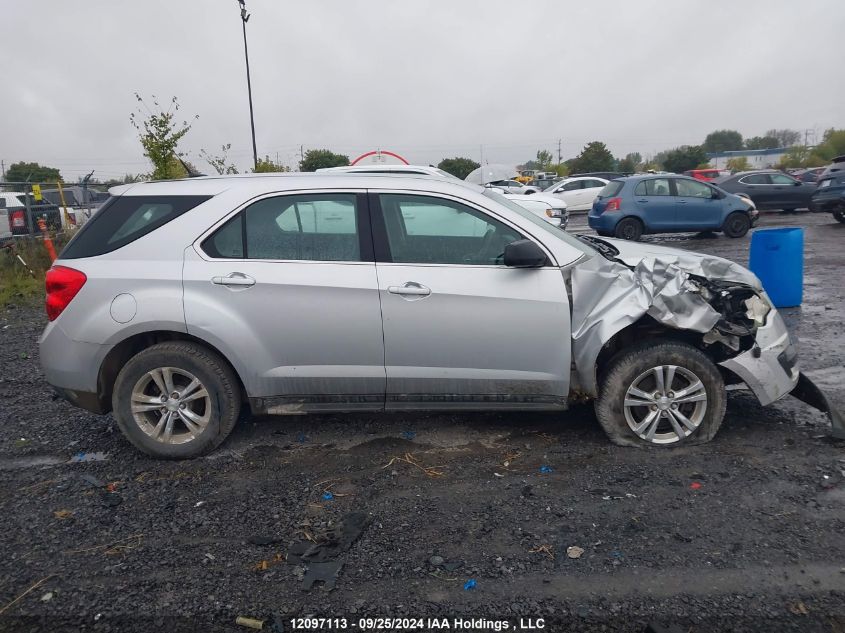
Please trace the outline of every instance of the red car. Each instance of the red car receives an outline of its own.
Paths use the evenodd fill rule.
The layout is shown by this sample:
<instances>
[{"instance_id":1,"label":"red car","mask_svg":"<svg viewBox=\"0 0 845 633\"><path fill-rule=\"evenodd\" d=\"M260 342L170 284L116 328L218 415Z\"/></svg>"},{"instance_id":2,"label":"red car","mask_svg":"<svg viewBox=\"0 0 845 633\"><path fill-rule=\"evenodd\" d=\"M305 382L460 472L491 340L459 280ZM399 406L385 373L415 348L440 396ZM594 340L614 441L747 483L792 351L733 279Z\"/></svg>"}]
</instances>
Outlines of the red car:
<instances>
[{"instance_id":1,"label":"red car","mask_svg":"<svg viewBox=\"0 0 845 633\"><path fill-rule=\"evenodd\" d=\"M721 176L720 170L715 169L694 169L685 171L684 175L690 176L701 181L710 182Z\"/></svg>"}]
</instances>

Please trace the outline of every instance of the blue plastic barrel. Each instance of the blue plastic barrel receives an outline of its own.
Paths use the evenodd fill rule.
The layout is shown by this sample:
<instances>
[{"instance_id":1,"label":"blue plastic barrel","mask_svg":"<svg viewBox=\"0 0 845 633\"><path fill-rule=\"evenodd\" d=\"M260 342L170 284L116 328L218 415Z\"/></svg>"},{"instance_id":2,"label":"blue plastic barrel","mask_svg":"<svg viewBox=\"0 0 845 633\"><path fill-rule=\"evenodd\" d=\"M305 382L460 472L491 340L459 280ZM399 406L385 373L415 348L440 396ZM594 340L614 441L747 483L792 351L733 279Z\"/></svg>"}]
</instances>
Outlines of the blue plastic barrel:
<instances>
[{"instance_id":1,"label":"blue plastic barrel","mask_svg":"<svg viewBox=\"0 0 845 633\"><path fill-rule=\"evenodd\" d=\"M765 290L777 308L798 306L802 303L803 285L803 258L804 230L800 228L777 228L757 230L753 233L751 241L749 267L760 279Z\"/></svg>"}]
</instances>

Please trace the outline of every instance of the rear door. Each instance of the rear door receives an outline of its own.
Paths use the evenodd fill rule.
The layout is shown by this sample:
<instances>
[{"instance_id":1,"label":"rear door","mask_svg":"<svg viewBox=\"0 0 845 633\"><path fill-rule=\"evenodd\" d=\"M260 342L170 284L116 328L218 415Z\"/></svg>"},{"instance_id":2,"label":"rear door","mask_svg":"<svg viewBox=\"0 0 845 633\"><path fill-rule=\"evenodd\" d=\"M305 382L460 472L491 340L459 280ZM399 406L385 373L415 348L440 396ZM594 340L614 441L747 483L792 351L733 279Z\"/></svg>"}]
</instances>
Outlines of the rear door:
<instances>
[{"instance_id":1,"label":"rear door","mask_svg":"<svg viewBox=\"0 0 845 633\"><path fill-rule=\"evenodd\" d=\"M714 190L705 184L696 180L676 178L672 181L676 191L677 213L676 218L679 229L702 230L712 230L721 227L722 204L721 200L713 197Z\"/></svg>"},{"instance_id":2,"label":"rear door","mask_svg":"<svg viewBox=\"0 0 845 633\"><path fill-rule=\"evenodd\" d=\"M512 225L482 209L446 196L398 191L371 193L379 288L382 307L388 408L492 408L509 407L563 408L568 393L570 364L569 304L563 276L551 260L546 267L530 269L507 268L501 261L506 244L525 237Z\"/></svg>"},{"instance_id":3,"label":"rear door","mask_svg":"<svg viewBox=\"0 0 845 633\"><path fill-rule=\"evenodd\" d=\"M745 175L737 182L741 187L737 190L747 193L754 202L757 208L777 208L772 185L768 174L762 173Z\"/></svg>"},{"instance_id":4,"label":"rear door","mask_svg":"<svg viewBox=\"0 0 845 633\"><path fill-rule=\"evenodd\" d=\"M383 408L385 387L383 342L377 278L373 256L366 193L350 191L321 192L268 195L243 207L186 251L183 277L185 315L188 332L217 345L227 357L241 359L239 369L250 396L270 399L270 411L376 409Z\"/></svg>"},{"instance_id":5,"label":"rear door","mask_svg":"<svg viewBox=\"0 0 845 633\"><path fill-rule=\"evenodd\" d=\"M634 190L634 200L640 216L644 221L647 230L670 230L676 227L676 200L672 193L669 178L652 178L638 182Z\"/></svg>"}]
</instances>

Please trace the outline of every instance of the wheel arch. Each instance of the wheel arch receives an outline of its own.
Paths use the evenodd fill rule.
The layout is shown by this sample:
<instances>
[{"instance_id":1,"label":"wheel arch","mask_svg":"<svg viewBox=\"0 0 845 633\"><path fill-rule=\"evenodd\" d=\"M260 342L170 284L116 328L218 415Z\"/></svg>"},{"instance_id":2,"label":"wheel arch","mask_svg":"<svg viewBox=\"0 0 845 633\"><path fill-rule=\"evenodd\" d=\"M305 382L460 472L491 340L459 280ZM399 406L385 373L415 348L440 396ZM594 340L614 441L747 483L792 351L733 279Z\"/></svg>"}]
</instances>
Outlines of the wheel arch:
<instances>
[{"instance_id":1,"label":"wheel arch","mask_svg":"<svg viewBox=\"0 0 845 633\"><path fill-rule=\"evenodd\" d=\"M247 402L247 396L243 379L237 369L227 357L215 346L207 341L195 336L182 332L170 330L153 330L134 334L119 342L110 350L101 363L98 375L98 385L97 398L104 414L112 410L112 396L115 382L120 371L133 356L153 345L164 342L181 341L195 343L204 347L218 355L230 368L238 381L238 385L243 402Z\"/></svg>"}]
</instances>

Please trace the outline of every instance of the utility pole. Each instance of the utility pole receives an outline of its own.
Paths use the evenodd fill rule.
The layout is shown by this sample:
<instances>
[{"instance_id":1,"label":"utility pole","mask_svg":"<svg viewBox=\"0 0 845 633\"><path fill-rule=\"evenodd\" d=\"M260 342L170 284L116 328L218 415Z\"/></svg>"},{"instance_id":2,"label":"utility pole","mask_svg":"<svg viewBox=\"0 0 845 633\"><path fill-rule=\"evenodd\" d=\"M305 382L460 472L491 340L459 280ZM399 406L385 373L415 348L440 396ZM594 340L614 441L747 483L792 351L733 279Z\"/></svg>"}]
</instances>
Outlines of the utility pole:
<instances>
[{"instance_id":1,"label":"utility pole","mask_svg":"<svg viewBox=\"0 0 845 633\"><path fill-rule=\"evenodd\" d=\"M558 139L558 163L559 165L562 161L562 139Z\"/></svg>"},{"instance_id":2,"label":"utility pole","mask_svg":"<svg viewBox=\"0 0 845 633\"><path fill-rule=\"evenodd\" d=\"M1 160L0 161L0 182L5 182L6 178L5 166L5 162Z\"/></svg>"},{"instance_id":3,"label":"utility pole","mask_svg":"<svg viewBox=\"0 0 845 633\"><path fill-rule=\"evenodd\" d=\"M246 29L246 24L250 17L246 9L246 0L238 0L241 10L241 17L243 29L244 50L246 67L250 116L251 131L254 161L254 169L257 169L258 164L255 134L254 117L251 87L251 82L248 55L248 51Z\"/></svg>"},{"instance_id":4,"label":"utility pole","mask_svg":"<svg viewBox=\"0 0 845 633\"><path fill-rule=\"evenodd\" d=\"M304 145L301 144L300 149L300 162L301 164L304 160Z\"/></svg>"}]
</instances>

